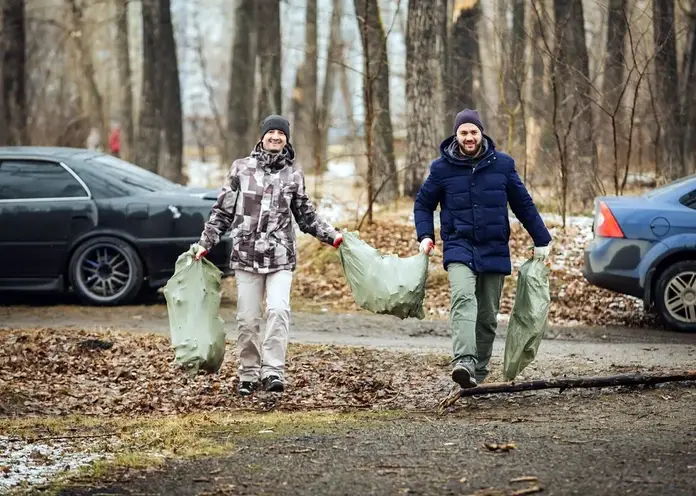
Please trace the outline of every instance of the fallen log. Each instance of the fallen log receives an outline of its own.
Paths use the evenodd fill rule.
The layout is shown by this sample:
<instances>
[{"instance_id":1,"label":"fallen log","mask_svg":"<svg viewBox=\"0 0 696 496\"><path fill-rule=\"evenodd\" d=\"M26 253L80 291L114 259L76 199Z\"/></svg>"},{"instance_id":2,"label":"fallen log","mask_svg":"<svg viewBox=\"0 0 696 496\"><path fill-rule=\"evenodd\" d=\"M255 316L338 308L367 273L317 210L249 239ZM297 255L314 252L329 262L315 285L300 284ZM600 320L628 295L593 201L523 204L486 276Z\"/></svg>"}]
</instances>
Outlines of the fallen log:
<instances>
[{"instance_id":1,"label":"fallen log","mask_svg":"<svg viewBox=\"0 0 696 496\"><path fill-rule=\"evenodd\" d=\"M562 392L567 389L576 388L599 388L638 385L652 385L669 382L696 381L696 369L686 371L660 375L643 373L609 376L603 376L547 379L515 383L516 382L491 383L472 388L462 389L455 391L446 398L440 402L440 411L452 405L461 397L466 397L502 393L510 393L535 390L552 389L558 389Z\"/></svg>"}]
</instances>

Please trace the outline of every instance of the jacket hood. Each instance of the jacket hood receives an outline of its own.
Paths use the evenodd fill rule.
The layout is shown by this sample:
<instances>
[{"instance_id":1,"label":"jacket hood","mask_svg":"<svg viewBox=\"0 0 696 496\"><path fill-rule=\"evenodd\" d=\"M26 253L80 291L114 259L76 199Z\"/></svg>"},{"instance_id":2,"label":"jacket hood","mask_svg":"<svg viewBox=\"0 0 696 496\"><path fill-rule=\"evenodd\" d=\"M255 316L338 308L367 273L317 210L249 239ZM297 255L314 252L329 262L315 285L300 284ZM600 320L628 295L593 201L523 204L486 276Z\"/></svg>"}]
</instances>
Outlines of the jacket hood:
<instances>
[{"instance_id":1,"label":"jacket hood","mask_svg":"<svg viewBox=\"0 0 696 496\"><path fill-rule=\"evenodd\" d=\"M454 135L447 138L440 144L440 152L442 159L446 160L454 165L471 167L483 159L491 155L495 152L495 144L493 140L485 134L483 134L483 141L482 143L484 150L482 154L476 157L462 157L458 151L459 146Z\"/></svg>"}]
</instances>

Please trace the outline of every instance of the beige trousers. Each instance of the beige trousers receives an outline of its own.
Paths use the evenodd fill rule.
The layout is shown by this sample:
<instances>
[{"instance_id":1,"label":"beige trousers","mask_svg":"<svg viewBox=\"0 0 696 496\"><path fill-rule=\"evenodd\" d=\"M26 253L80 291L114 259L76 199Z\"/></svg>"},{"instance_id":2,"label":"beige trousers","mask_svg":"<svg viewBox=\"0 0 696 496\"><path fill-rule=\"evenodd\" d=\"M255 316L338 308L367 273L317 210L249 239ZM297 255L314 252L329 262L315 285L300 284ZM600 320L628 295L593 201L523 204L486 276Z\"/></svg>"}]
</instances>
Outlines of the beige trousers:
<instances>
[{"instance_id":1,"label":"beige trousers","mask_svg":"<svg viewBox=\"0 0 696 496\"><path fill-rule=\"evenodd\" d=\"M253 382L276 374L283 381L290 322L290 295L293 273L287 269L268 274L258 274L241 270L235 270L238 294L237 301L237 312L238 334L237 341L238 373L240 380ZM264 295L265 301L266 318L264 323ZM262 325L265 331L263 337L261 333Z\"/></svg>"}]
</instances>

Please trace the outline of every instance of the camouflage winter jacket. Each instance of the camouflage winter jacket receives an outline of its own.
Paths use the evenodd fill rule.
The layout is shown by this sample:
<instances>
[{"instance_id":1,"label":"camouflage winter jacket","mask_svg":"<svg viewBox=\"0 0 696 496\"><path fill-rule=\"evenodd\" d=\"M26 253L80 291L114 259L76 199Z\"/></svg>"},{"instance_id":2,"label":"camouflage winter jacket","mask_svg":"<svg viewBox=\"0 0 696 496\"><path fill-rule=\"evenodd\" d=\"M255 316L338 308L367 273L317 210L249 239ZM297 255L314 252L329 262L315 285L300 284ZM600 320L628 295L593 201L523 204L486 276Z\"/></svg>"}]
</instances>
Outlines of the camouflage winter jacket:
<instances>
[{"instance_id":1,"label":"camouflage winter jacket","mask_svg":"<svg viewBox=\"0 0 696 496\"><path fill-rule=\"evenodd\" d=\"M221 236L230 228L233 245L230 260L230 267L262 274L283 270L294 270L296 263L296 239L292 221L293 215L300 229L326 243L333 244L338 231L318 215L306 192L303 172L294 166L295 152L289 143L282 152L275 154L264 151L259 142L249 157L237 160L232 164L221 192L214 205L209 219L205 225L199 244L208 250L219 242Z\"/></svg>"}]
</instances>

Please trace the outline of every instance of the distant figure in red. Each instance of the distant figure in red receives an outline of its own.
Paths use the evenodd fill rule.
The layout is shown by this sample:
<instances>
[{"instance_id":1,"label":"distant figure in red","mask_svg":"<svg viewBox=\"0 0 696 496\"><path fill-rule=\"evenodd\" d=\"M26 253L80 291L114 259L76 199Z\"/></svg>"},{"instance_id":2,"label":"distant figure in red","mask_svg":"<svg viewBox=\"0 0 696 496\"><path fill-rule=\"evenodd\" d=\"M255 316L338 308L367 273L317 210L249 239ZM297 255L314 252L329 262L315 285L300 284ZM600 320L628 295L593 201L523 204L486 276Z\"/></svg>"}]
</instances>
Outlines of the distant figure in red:
<instances>
[{"instance_id":1,"label":"distant figure in red","mask_svg":"<svg viewBox=\"0 0 696 496\"><path fill-rule=\"evenodd\" d=\"M120 156L120 126L116 125L113 129L109 138L109 147L112 155L118 157Z\"/></svg>"}]
</instances>

